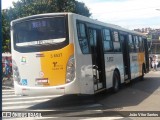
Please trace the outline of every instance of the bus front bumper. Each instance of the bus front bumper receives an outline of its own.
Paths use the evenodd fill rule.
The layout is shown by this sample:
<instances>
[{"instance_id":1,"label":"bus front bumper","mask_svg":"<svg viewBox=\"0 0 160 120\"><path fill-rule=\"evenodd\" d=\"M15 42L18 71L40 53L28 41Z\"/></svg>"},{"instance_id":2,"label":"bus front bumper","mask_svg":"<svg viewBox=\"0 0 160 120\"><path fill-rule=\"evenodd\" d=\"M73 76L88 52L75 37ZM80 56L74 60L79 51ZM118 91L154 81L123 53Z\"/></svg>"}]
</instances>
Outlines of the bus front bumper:
<instances>
[{"instance_id":1,"label":"bus front bumper","mask_svg":"<svg viewBox=\"0 0 160 120\"><path fill-rule=\"evenodd\" d=\"M45 87L38 87L34 86L36 87L22 86L18 84L18 83L14 81L14 87L16 96L17 95L30 95L28 96L33 95L58 95L73 94L78 94L80 93L79 88L76 84L76 82L75 81L64 85L55 86Z\"/></svg>"}]
</instances>

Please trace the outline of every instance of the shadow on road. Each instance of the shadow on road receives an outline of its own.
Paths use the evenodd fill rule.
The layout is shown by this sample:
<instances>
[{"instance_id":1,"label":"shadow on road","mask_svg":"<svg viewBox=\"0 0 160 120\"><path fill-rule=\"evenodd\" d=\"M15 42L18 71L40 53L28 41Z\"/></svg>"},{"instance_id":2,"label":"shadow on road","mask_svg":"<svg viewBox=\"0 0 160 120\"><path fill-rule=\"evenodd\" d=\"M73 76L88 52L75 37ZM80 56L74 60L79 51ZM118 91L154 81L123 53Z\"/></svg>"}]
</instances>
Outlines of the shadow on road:
<instances>
[{"instance_id":1,"label":"shadow on road","mask_svg":"<svg viewBox=\"0 0 160 120\"><path fill-rule=\"evenodd\" d=\"M101 104L106 107L110 109L111 108L115 109L127 106L134 106L138 104L142 101L144 100L154 92L160 87L160 78L156 77L158 78L145 78L145 80L144 81L140 81L136 80L131 83L128 85L123 86L123 87L118 93L114 94L113 94L109 92L105 92L95 95L77 96L79 95L67 95L55 98L43 103L37 104L34 106L30 107L30 109L56 109L54 108L58 109L70 107L79 106L91 104L95 104L97 103ZM157 93L158 95L158 92Z\"/></svg>"},{"instance_id":2,"label":"shadow on road","mask_svg":"<svg viewBox=\"0 0 160 120\"><path fill-rule=\"evenodd\" d=\"M158 77L153 78L155 79L151 78L145 78L145 80L144 81L140 81L136 80L132 82L132 83L128 85L123 87L119 92L115 94L111 94L107 96L103 95L102 96L104 97L98 97L97 100L101 104L103 105L104 109L116 110L120 110L124 108L122 107L135 106L139 104L147 98L154 93L155 94L159 94L160 96L160 92L156 91L159 89L160 85L160 78Z\"/></svg>"},{"instance_id":3,"label":"shadow on road","mask_svg":"<svg viewBox=\"0 0 160 120\"><path fill-rule=\"evenodd\" d=\"M30 109L44 109L42 110L46 109L49 110L47 109L60 110L65 110L73 108L73 109L77 106L82 106L96 103L95 98L94 100L94 96L90 95L89 96L87 95L83 96L73 95L63 95L65 96L61 96L50 100L45 102L43 102L39 104L37 104L29 108Z\"/></svg>"},{"instance_id":4,"label":"shadow on road","mask_svg":"<svg viewBox=\"0 0 160 120\"><path fill-rule=\"evenodd\" d=\"M52 110L61 111L61 109L64 113L70 111L70 110L75 111L84 111L90 109L95 110L110 111L120 111L125 107L135 106L141 103L142 102L151 95L153 94L160 95L160 78L158 77L153 77L155 78L150 77L146 77L143 81L135 80L129 84L128 85L124 85L121 90L117 93L114 94L110 92L105 92L95 95L77 96L79 95L67 95L55 98L48 101L37 104L27 109L32 110L37 110L35 109L42 110ZM93 104L93 107L89 107L87 106L92 106ZM99 106L94 106L95 104ZM52 113L47 113L50 114L54 114Z\"/></svg>"}]
</instances>

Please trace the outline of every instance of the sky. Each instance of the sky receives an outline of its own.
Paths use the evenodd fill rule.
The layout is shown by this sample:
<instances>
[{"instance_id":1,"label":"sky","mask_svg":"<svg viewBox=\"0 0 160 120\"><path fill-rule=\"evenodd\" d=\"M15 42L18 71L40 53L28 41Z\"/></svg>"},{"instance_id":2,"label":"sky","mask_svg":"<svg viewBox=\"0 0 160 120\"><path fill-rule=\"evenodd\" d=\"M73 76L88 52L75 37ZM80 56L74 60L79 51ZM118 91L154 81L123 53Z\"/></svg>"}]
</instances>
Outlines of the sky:
<instances>
[{"instance_id":1,"label":"sky","mask_svg":"<svg viewBox=\"0 0 160 120\"><path fill-rule=\"evenodd\" d=\"M128 29L144 28L148 27L155 28L160 28L160 10L156 10L156 9L160 9L160 0L77 0L80 2L84 2L85 4L89 9L91 13L92 13L91 18L96 19L103 22L108 23L115 24ZM2 9L8 8L12 5L12 1L19 1L17 0L2 0Z\"/></svg>"}]
</instances>

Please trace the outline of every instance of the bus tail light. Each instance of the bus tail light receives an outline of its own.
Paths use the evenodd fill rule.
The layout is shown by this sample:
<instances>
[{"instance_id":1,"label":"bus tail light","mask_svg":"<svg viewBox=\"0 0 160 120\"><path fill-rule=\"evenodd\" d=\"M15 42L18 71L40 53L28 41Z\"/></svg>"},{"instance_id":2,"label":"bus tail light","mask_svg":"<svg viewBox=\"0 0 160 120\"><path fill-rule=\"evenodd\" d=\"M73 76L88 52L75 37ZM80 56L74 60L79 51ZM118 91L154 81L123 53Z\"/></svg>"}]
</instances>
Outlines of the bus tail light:
<instances>
[{"instance_id":1,"label":"bus tail light","mask_svg":"<svg viewBox=\"0 0 160 120\"><path fill-rule=\"evenodd\" d=\"M68 83L74 80L75 76L75 61L73 56L71 56L69 60L68 60L66 74L66 83Z\"/></svg>"}]
</instances>

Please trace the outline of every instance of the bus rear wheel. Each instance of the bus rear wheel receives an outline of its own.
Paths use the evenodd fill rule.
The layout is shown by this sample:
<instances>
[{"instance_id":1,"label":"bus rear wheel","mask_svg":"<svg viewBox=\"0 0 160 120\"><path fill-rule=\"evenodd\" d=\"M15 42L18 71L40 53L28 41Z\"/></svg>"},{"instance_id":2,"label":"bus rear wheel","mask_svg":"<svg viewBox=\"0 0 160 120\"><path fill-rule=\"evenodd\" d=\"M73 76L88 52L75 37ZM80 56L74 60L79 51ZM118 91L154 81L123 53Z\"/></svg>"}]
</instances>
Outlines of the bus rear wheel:
<instances>
[{"instance_id":1,"label":"bus rear wheel","mask_svg":"<svg viewBox=\"0 0 160 120\"><path fill-rule=\"evenodd\" d=\"M119 91L120 87L120 77L117 71L114 71L113 78L113 92L115 93Z\"/></svg>"}]
</instances>

